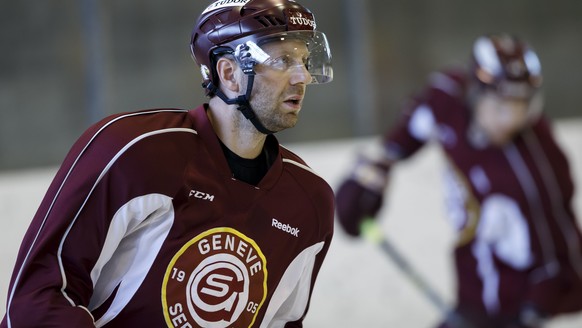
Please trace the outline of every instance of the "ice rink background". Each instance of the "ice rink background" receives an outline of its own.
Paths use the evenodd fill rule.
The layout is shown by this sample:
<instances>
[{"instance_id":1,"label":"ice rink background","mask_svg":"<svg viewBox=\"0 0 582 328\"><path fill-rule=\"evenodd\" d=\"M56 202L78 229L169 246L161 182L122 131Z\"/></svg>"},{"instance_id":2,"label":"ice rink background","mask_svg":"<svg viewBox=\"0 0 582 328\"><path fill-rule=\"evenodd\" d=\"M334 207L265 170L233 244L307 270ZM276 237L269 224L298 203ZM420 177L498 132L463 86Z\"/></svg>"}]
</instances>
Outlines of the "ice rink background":
<instances>
[{"instance_id":1,"label":"ice rink background","mask_svg":"<svg viewBox=\"0 0 582 328\"><path fill-rule=\"evenodd\" d=\"M333 242L319 276L312 300L311 308L305 323L306 328L325 327L341 328L412 327L432 327L438 323L440 315L419 291L415 289L378 248L364 241L349 238L337 227ZM448 301L452 300L454 285L449 254L454 238L446 220L442 200L441 175L443 163L439 150L434 146L429 146L403 165L395 167L391 186L385 200L385 207L381 214L383 231L415 267L438 291ZM8 283L21 239L57 168L52 167L18 172L0 173L0 316L4 316ZM371 138L362 139L329 141L317 143L286 145L301 156L335 188L352 162L354 151L370 142ZM582 119L558 121L555 125L557 136L570 160L578 191L574 203L579 220L582 212ZM554 328L582 328L582 314L558 318L548 326Z\"/></svg>"}]
</instances>

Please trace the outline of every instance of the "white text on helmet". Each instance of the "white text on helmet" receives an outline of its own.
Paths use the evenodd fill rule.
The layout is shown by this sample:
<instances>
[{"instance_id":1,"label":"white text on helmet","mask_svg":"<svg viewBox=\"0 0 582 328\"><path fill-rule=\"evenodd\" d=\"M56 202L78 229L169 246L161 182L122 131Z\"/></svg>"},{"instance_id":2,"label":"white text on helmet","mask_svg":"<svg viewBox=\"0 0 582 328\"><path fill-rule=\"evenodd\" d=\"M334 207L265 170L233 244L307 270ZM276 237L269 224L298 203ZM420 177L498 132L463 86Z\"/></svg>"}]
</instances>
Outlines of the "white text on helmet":
<instances>
[{"instance_id":1,"label":"white text on helmet","mask_svg":"<svg viewBox=\"0 0 582 328\"><path fill-rule=\"evenodd\" d=\"M315 20L308 17L302 16L304 15L300 12L295 12L294 15L289 17L289 21L294 25L299 25L312 27L315 30L316 26Z\"/></svg>"},{"instance_id":2,"label":"white text on helmet","mask_svg":"<svg viewBox=\"0 0 582 328\"><path fill-rule=\"evenodd\" d=\"M210 11L221 8L228 7L242 6L243 5L250 1L251 0L220 0L215 2L210 5L204 10L202 14L204 14Z\"/></svg>"}]
</instances>

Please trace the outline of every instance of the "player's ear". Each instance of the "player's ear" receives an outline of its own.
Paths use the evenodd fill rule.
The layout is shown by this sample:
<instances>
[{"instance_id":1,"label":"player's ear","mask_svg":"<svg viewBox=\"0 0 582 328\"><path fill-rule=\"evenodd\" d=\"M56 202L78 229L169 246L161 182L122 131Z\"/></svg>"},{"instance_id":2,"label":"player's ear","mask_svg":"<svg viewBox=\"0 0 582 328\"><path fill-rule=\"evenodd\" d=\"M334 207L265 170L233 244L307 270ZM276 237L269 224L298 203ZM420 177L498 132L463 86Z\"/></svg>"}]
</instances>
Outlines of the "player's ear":
<instances>
[{"instance_id":1,"label":"player's ear","mask_svg":"<svg viewBox=\"0 0 582 328\"><path fill-rule=\"evenodd\" d=\"M218 60L216 65L217 71L218 76L220 80L220 85L222 86L227 90L237 93L240 88L238 79L236 74L238 66L235 61L227 57L223 57Z\"/></svg>"}]
</instances>

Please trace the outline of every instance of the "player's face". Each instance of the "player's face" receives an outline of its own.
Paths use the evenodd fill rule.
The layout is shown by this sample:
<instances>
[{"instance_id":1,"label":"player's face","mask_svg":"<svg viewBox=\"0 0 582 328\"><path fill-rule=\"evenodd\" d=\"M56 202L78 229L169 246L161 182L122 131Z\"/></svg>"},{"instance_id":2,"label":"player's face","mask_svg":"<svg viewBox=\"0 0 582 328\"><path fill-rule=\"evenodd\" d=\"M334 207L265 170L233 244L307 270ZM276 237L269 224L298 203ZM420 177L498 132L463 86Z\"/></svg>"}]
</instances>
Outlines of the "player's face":
<instances>
[{"instance_id":1,"label":"player's face","mask_svg":"<svg viewBox=\"0 0 582 328\"><path fill-rule=\"evenodd\" d=\"M488 91L481 95L476 104L475 113L475 117L477 124L481 127L488 137L491 143L498 146L503 146L513 139L529 122L529 101L523 99L507 98L503 98L493 92Z\"/></svg>"},{"instance_id":2,"label":"player's face","mask_svg":"<svg viewBox=\"0 0 582 328\"><path fill-rule=\"evenodd\" d=\"M263 64L258 64L255 68L256 76L250 101L251 105L259 119L267 129L276 132L292 127L297 123L299 113L301 109L307 85L313 80L306 68L309 53L304 42L299 40L289 39L282 41L276 41L265 44L260 47L271 57Z\"/></svg>"}]
</instances>

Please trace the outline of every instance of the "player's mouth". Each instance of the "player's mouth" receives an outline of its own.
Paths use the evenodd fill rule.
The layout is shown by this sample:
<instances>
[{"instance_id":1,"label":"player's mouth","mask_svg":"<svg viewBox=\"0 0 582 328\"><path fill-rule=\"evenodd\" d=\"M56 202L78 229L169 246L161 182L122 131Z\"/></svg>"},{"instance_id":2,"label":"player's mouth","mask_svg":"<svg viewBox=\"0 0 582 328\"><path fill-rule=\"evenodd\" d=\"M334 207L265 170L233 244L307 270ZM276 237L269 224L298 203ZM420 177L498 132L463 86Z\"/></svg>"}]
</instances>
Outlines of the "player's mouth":
<instances>
[{"instance_id":1,"label":"player's mouth","mask_svg":"<svg viewBox=\"0 0 582 328\"><path fill-rule=\"evenodd\" d=\"M295 110L299 110L301 108L302 104L303 97L298 95L293 95L295 96L291 96L285 99L284 102L287 106Z\"/></svg>"}]
</instances>

